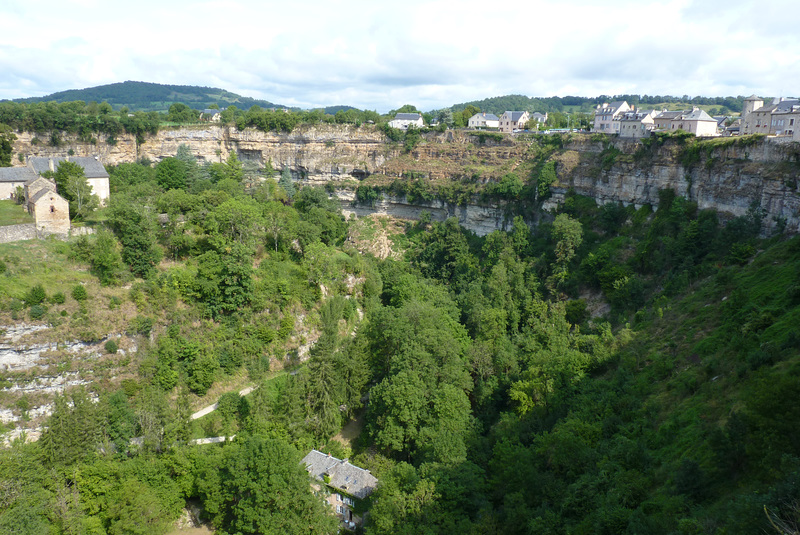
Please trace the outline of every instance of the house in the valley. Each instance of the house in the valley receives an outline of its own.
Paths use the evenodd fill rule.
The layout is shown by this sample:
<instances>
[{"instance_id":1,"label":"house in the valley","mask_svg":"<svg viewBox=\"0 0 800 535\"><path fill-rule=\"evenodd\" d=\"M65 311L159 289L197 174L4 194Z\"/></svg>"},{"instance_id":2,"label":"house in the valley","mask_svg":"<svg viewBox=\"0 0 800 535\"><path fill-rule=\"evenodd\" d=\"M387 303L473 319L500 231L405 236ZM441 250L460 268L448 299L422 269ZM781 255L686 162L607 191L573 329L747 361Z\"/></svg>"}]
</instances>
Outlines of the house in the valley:
<instances>
[{"instance_id":1,"label":"house in the valley","mask_svg":"<svg viewBox=\"0 0 800 535\"><path fill-rule=\"evenodd\" d=\"M615 118L624 113L633 110L626 101L617 101L610 103L604 103L596 107L593 128L594 132L613 134L620 133L614 129L620 126L618 121L615 124Z\"/></svg>"},{"instance_id":2,"label":"house in the valley","mask_svg":"<svg viewBox=\"0 0 800 535\"><path fill-rule=\"evenodd\" d=\"M15 200L17 195L17 187L24 188L26 183L36 179L38 175L33 170L28 167L0 167L0 199L10 199Z\"/></svg>"},{"instance_id":3,"label":"house in the valley","mask_svg":"<svg viewBox=\"0 0 800 535\"><path fill-rule=\"evenodd\" d=\"M495 115L490 113L480 112L469 118L468 123L468 128L499 128L500 119Z\"/></svg>"},{"instance_id":4,"label":"house in the valley","mask_svg":"<svg viewBox=\"0 0 800 535\"><path fill-rule=\"evenodd\" d=\"M327 502L332 508L340 519L351 530L362 523L363 517L354 512L364 510L364 502L376 488L378 481L369 471L350 464L347 459L342 460L316 450L311 450L301 461L313 479L312 487L318 492L324 495Z\"/></svg>"},{"instance_id":5,"label":"house in the valley","mask_svg":"<svg viewBox=\"0 0 800 535\"><path fill-rule=\"evenodd\" d=\"M649 136L655 125L654 118L659 113L655 110L649 110L645 111L641 110L632 110L621 114L614 120L620 123L613 128L618 131L620 137L639 139Z\"/></svg>"},{"instance_id":6,"label":"house in the valley","mask_svg":"<svg viewBox=\"0 0 800 535\"><path fill-rule=\"evenodd\" d=\"M388 123L390 127L406 130L410 127L420 128L424 126L424 122L421 113L399 113Z\"/></svg>"},{"instance_id":7,"label":"house in the valley","mask_svg":"<svg viewBox=\"0 0 800 535\"><path fill-rule=\"evenodd\" d=\"M514 132L516 130L524 129L530 118L530 114L526 111L507 111L500 117L499 124L499 128L501 132L510 133Z\"/></svg>"},{"instance_id":8,"label":"house in the valley","mask_svg":"<svg viewBox=\"0 0 800 535\"><path fill-rule=\"evenodd\" d=\"M69 156L65 157L32 157L28 159L28 165L38 176L48 171L55 172L62 161L68 161L80 165L83 169L88 183L92 188L93 194L97 195L101 203L105 204L109 197L110 193L108 173L98 157L80 157Z\"/></svg>"}]
</instances>

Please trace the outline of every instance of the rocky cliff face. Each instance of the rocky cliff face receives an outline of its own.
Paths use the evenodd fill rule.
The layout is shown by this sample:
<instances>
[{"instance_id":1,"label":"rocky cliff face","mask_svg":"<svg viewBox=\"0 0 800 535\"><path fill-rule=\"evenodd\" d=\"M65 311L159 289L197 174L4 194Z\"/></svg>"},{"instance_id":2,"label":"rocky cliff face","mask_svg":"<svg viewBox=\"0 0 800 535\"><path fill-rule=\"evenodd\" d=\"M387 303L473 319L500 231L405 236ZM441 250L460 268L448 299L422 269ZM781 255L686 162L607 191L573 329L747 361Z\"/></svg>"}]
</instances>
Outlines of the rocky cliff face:
<instances>
[{"instance_id":1,"label":"rocky cliff face","mask_svg":"<svg viewBox=\"0 0 800 535\"><path fill-rule=\"evenodd\" d=\"M223 162L231 151L236 151L240 159L264 165L269 163L278 170L288 165L298 176L315 183L353 178L352 173L359 175L363 172L374 173L389 160L397 156L398 148L385 144L383 134L374 128L364 127L318 125L298 128L290 133L266 133L252 129L240 131L234 127L218 126L195 126L161 130L139 146L132 135L121 135L113 144L97 139L95 143L81 141L74 135L64 136L61 146L52 147L32 133L18 133L14 148L15 153L31 156L61 156L71 150L78 156L97 155L106 166L146 159L156 162L175 155L180 144L187 144L200 162Z\"/></svg>"},{"instance_id":2,"label":"rocky cliff face","mask_svg":"<svg viewBox=\"0 0 800 535\"><path fill-rule=\"evenodd\" d=\"M579 194L594 198L598 203L619 202L639 206L647 204L657 207L659 190L672 188L677 194L697 203L700 209L715 209L725 218L743 216L754 203L766 211L765 230L775 227L779 218L785 221L787 231L800 232L800 195L797 178L800 173L800 146L796 143L773 140L764 140L752 145L732 145L713 150L690 165L681 164L680 147L675 145L663 146L641 162L630 161L641 145L628 142L616 142L615 146L622 151L622 158L607 170L599 170L597 162L585 156L597 153L598 147L586 147L586 140L579 141L567 147L557 168L558 180L551 188L553 194L543 207L548 210L563 201L565 193L571 188Z\"/></svg>"},{"instance_id":3,"label":"rocky cliff face","mask_svg":"<svg viewBox=\"0 0 800 535\"><path fill-rule=\"evenodd\" d=\"M322 125L300 127L290 133L266 133L251 129L240 131L233 127L203 125L162 130L139 146L132 136L122 135L113 145L99 139L95 143L81 142L74 136L64 136L64 144L53 148L28 133L17 134L15 153L40 156L62 155L71 149L77 156L98 155L105 164L112 165L146 158L154 162L176 154L179 145L187 144L200 162L223 162L231 151L236 151L240 159L280 169L288 166L302 183L320 185L336 182L346 210L354 214L381 213L416 219L424 209L436 220L456 215L464 225L483 235L508 224L501 205L485 205L476 200L463 207L440 202L410 204L404 198L386 196L372 207L351 207L355 179L372 174L384 175L388 181L410 170L421 174L427 180L462 181L472 176L480 184L518 169L529 156L530 140L506 138L500 141L486 138L482 144L474 136L452 131L426 135L424 142L406 154L398 144L387 142L382 133L372 126ZM641 147L638 142L576 134L555 156L558 181L550 187L553 195L543 206L546 210L561 202L569 188L600 203L615 202L658 205L658 191L668 188L706 208L714 209L728 216L742 216L754 202L767 210L766 225L774 225L777 219L785 220L788 231L800 232L800 196L797 189L797 176L800 171L800 144L767 139L753 143L724 143L690 164L682 163L680 143L670 143L654 148L643 158L634 156ZM599 160L610 145L619 151L619 157L604 169Z\"/></svg>"}]
</instances>

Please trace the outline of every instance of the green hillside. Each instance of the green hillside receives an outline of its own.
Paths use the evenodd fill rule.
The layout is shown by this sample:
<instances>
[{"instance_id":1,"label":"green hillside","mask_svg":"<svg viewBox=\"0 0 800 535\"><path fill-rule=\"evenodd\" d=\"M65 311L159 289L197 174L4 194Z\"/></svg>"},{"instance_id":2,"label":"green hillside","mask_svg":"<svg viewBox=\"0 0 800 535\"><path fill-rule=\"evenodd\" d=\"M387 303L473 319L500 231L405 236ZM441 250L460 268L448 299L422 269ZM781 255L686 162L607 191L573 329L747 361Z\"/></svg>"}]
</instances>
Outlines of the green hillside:
<instances>
[{"instance_id":1,"label":"green hillside","mask_svg":"<svg viewBox=\"0 0 800 535\"><path fill-rule=\"evenodd\" d=\"M254 105L266 108L276 107L281 108L286 107L268 101L246 97L218 88L182 85L171 85L132 81L127 81L88 88L63 91L42 97L36 97L14 100L18 102L45 102L49 101L62 102L84 101L107 102L116 110L126 106L132 111L167 111L172 103L182 103L194 109L204 109L215 103L222 109L234 104L238 109L247 109Z\"/></svg>"}]
</instances>

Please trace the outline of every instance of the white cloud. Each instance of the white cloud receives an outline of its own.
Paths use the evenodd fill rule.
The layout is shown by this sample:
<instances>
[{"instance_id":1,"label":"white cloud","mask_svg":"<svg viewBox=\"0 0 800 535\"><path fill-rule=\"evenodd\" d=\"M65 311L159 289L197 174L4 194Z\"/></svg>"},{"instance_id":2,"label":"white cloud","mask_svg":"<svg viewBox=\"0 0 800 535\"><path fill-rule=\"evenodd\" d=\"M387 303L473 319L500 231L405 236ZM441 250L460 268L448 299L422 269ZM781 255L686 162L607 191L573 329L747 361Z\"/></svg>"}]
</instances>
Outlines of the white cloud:
<instances>
[{"instance_id":1,"label":"white cloud","mask_svg":"<svg viewBox=\"0 0 800 535\"><path fill-rule=\"evenodd\" d=\"M783 0L755 5L747 0L666 0L644 3L637 0L610 0L601 4L590 0L502 0L489 5L482 1L417 0L385 3L362 0L306 0L278 3L250 0L201 2L140 0L133 9L97 0L33 0L0 7L4 30L0 35L0 98L39 96L62 90L130 80L213 86L278 103L305 107L344 104L385 111L409 102L427 110L469 100L514 93L536 96L621 94L626 93L710 95L762 94L767 96L800 94L800 37L793 27L793 4Z\"/></svg>"}]
</instances>

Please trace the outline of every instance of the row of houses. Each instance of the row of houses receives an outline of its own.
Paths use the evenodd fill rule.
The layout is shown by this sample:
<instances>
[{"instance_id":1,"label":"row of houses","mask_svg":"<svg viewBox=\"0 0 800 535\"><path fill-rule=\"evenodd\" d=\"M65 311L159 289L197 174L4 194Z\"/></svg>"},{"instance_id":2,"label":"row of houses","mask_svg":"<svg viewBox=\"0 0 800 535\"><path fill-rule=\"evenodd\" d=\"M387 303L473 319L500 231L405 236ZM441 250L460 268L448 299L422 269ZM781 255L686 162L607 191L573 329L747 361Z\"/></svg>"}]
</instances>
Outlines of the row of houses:
<instances>
[{"instance_id":1,"label":"row of houses","mask_svg":"<svg viewBox=\"0 0 800 535\"><path fill-rule=\"evenodd\" d=\"M687 110L676 111L640 110L630 106L626 101L617 101L610 103L604 103L596 107L593 130L597 132L612 134L637 139L647 137L654 131L673 131L682 130L700 137L720 135L719 128L723 118L715 118L710 116L703 110L697 107Z\"/></svg>"},{"instance_id":2,"label":"row of houses","mask_svg":"<svg viewBox=\"0 0 800 535\"><path fill-rule=\"evenodd\" d=\"M737 119L726 117L711 117L704 111L696 107L689 110L676 111L638 110L624 101L600 104L595 110L594 131L637 139L649 136L651 132L683 130L699 137L758 134L787 137L800 142L800 100L796 99L780 98L765 106L763 99L753 95L745 99L741 117Z\"/></svg>"},{"instance_id":3,"label":"row of houses","mask_svg":"<svg viewBox=\"0 0 800 535\"><path fill-rule=\"evenodd\" d=\"M496 129L502 132L511 133L518 130L522 130L526 128L531 121L535 122L539 124L544 124L548 119L547 113L543 114L538 112L531 114L526 111L506 111L503 115L499 117L494 114L482 112L477 113L468 119L468 127L475 129ZM410 127L420 128L424 126L423 116L418 113L398 113L393 120L388 123L390 127L406 130Z\"/></svg>"}]
</instances>

